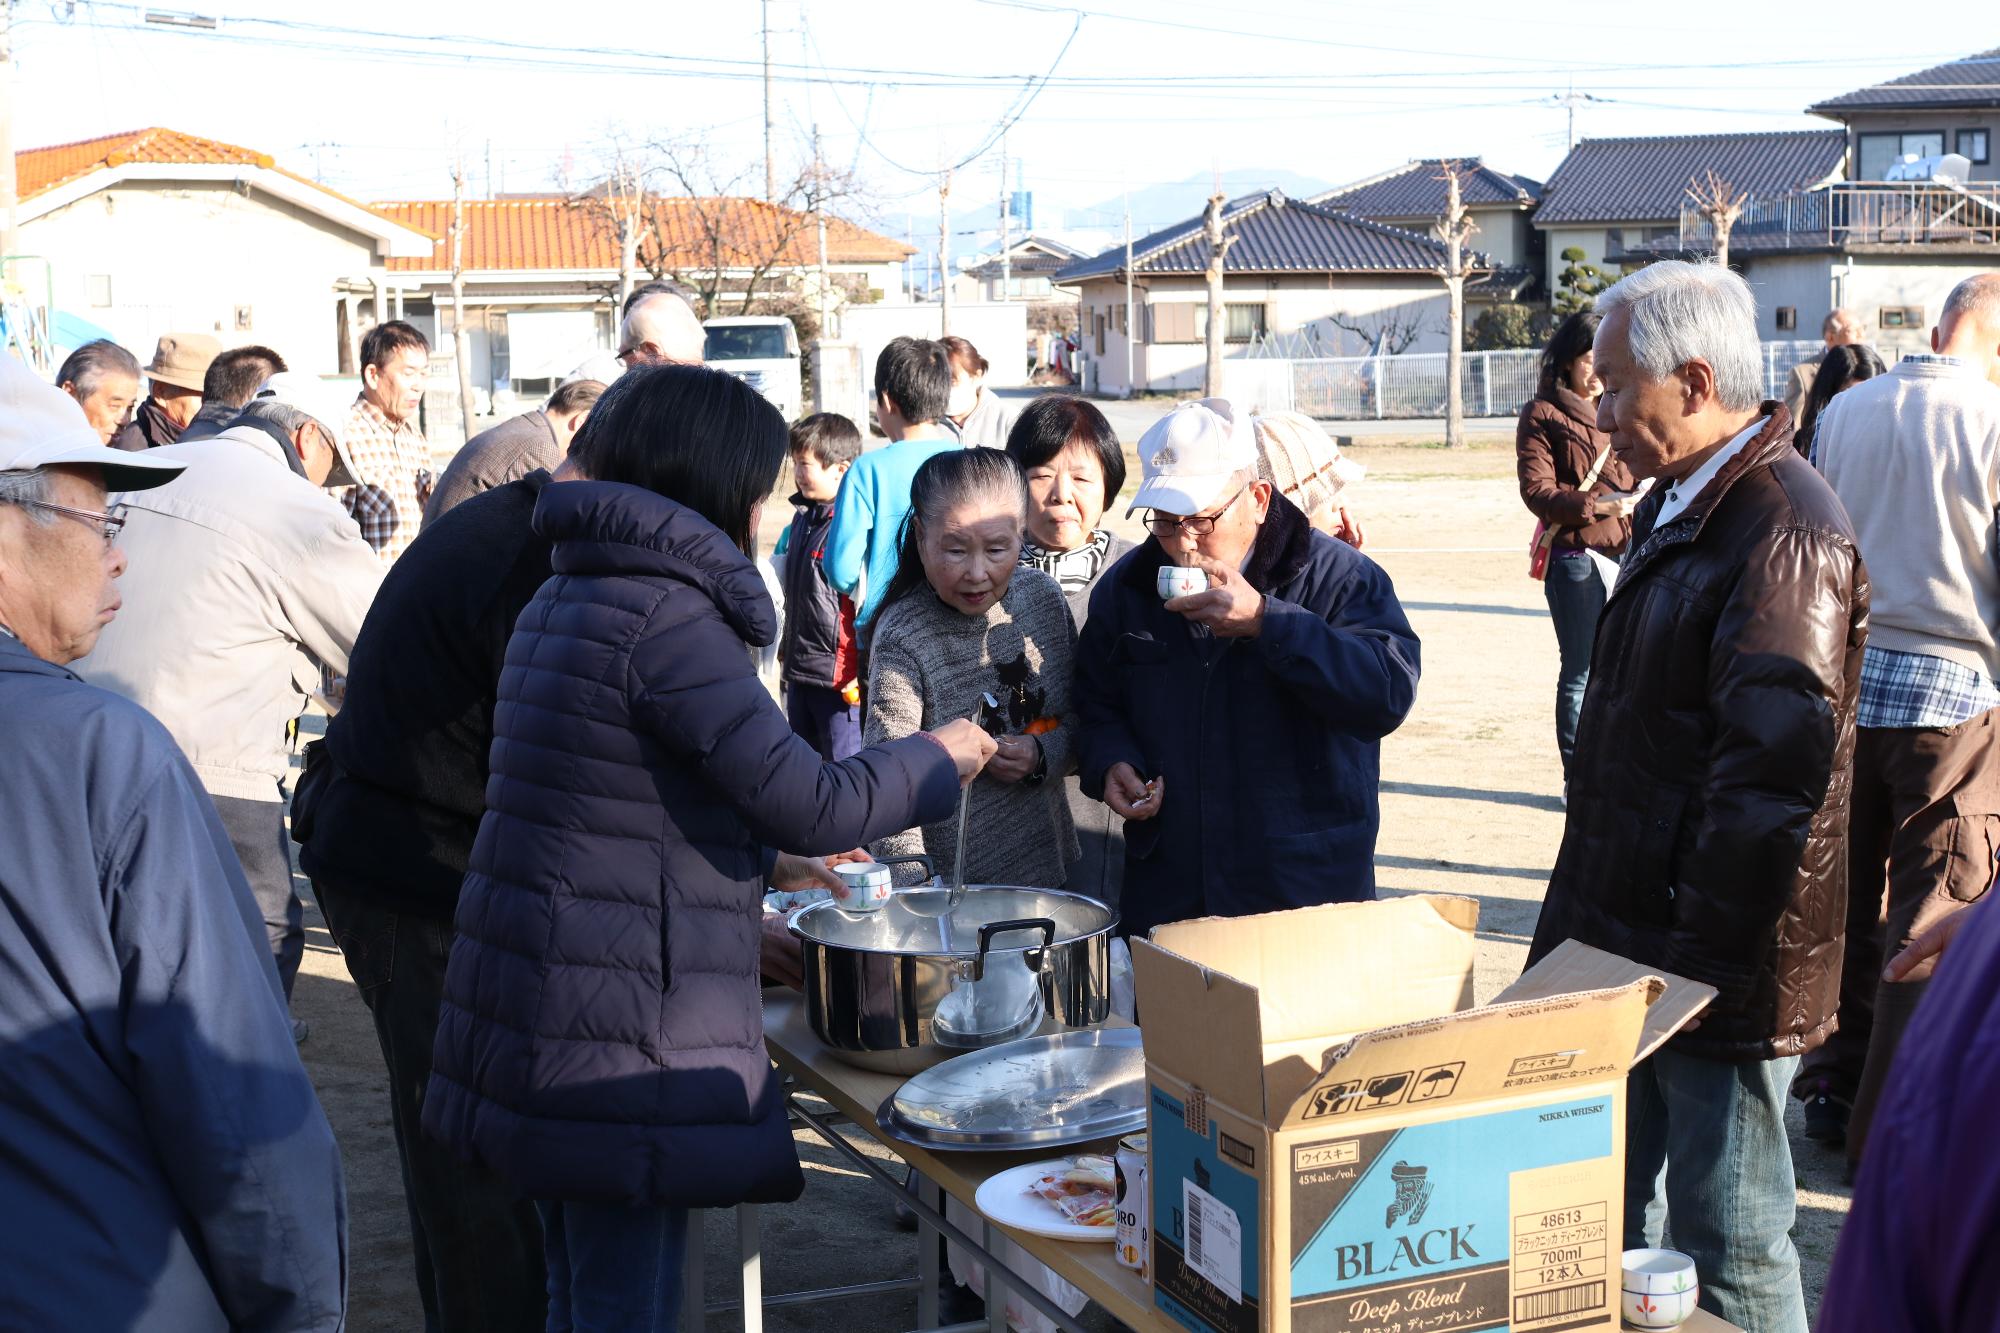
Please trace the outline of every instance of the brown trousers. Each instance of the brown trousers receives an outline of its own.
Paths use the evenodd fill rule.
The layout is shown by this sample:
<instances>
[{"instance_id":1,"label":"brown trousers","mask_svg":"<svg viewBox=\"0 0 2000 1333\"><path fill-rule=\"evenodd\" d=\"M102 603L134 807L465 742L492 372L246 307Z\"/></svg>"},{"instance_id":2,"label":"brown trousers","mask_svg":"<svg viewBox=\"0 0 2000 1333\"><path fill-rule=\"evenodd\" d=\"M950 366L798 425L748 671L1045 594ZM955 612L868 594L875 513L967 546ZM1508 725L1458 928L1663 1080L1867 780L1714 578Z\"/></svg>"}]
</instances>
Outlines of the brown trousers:
<instances>
[{"instance_id":1,"label":"brown trousers","mask_svg":"<svg viewBox=\"0 0 2000 1333\"><path fill-rule=\"evenodd\" d=\"M1884 1089L1898 1045L1927 983L1883 983L1880 974L1888 958L1938 920L1982 897L1994 882L2000 850L2000 708L1943 729L1858 728L1848 842L1848 905L1837 1033L1803 1060L1793 1090L1803 1098L1822 1085L1834 1096L1852 1101L1846 1153L1858 1162L1876 1103Z\"/></svg>"}]
</instances>

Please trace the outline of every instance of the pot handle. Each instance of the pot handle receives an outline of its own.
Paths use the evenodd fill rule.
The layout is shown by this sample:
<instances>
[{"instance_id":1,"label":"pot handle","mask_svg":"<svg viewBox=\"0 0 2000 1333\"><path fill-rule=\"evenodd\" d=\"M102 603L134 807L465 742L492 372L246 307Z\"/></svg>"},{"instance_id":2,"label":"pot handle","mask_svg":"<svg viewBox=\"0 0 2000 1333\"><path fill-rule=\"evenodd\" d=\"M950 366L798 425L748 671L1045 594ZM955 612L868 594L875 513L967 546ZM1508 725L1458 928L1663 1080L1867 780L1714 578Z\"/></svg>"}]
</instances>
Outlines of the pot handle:
<instances>
[{"instance_id":1,"label":"pot handle","mask_svg":"<svg viewBox=\"0 0 2000 1333\"><path fill-rule=\"evenodd\" d=\"M876 864L890 866L907 864L918 866L923 872L927 880L937 879L937 873L933 859L926 854L914 854L907 856L877 858Z\"/></svg>"},{"instance_id":2,"label":"pot handle","mask_svg":"<svg viewBox=\"0 0 2000 1333\"><path fill-rule=\"evenodd\" d=\"M975 982L982 980L986 959L994 937L1000 934L1023 929L1040 929L1043 934L1042 945L1028 949L1025 961L1031 973L1039 973L1048 951L1053 945L1056 927L1052 919L1043 917L1007 920L989 923L979 928L977 952L973 963L972 978Z\"/></svg>"}]
</instances>

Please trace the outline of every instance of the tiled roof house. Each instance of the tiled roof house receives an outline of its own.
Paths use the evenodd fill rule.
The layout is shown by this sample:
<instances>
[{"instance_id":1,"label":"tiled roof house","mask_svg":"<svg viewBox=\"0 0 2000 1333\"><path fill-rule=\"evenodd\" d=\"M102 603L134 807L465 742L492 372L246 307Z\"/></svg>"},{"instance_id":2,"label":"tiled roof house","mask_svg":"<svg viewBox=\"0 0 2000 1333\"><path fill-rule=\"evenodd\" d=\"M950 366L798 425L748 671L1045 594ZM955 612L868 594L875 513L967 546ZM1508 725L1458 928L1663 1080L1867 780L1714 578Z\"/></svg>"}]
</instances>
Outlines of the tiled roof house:
<instances>
[{"instance_id":1,"label":"tiled roof house","mask_svg":"<svg viewBox=\"0 0 2000 1333\"><path fill-rule=\"evenodd\" d=\"M1425 235L1444 213L1447 199L1446 166L1453 163L1460 171L1461 197L1478 230L1472 239L1494 267L1473 291L1474 298L1509 299L1534 286L1542 258L1529 221L1543 190L1540 181L1503 173L1474 157L1456 159L1424 158L1313 197L1309 202Z\"/></svg>"},{"instance_id":2,"label":"tiled roof house","mask_svg":"<svg viewBox=\"0 0 2000 1333\"><path fill-rule=\"evenodd\" d=\"M1435 350L1443 346L1445 296L1436 271L1445 261L1444 247L1433 238L1322 205L1293 200L1275 190L1235 198L1224 206L1224 224L1233 240L1224 258L1227 340L1237 355L1268 336L1326 355L1365 351L1376 340L1412 335L1403 350ZM1199 214L1132 242L1133 287L1132 370L1136 387L1151 391L1198 388L1205 360L1207 238ZM1055 281L1079 295L1086 351L1095 357L1100 379L1092 386L1114 393L1126 389L1125 247L1120 245L1061 268Z\"/></svg>"}]
</instances>

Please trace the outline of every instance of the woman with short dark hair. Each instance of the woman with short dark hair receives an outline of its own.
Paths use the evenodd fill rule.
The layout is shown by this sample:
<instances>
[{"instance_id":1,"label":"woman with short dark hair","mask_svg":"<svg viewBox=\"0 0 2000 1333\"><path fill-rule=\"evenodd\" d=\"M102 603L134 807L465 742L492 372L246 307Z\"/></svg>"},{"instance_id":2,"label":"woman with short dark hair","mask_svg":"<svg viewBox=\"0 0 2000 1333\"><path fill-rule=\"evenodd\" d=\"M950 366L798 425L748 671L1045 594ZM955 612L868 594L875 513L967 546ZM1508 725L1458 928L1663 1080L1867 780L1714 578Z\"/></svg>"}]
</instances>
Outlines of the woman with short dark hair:
<instances>
[{"instance_id":1,"label":"woman with short dark hair","mask_svg":"<svg viewBox=\"0 0 2000 1333\"><path fill-rule=\"evenodd\" d=\"M795 1199L803 1188L783 1102L762 1042L758 955L762 888L825 879L825 867L779 851L829 854L949 813L995 747L971 722L957 721L828 763L796 735L755 673L749 648L774 640L774 608L750 554L760 508L787 453L787 427L777 411L744 383L717 370L673 365L628 370L600 399L569 454L586 479L547 484L535 505L534 528L553 543L552 576L517 620L500 680L485 814L459 901L423 1129L536 1201L545 1226L550 1329L672 1330L690 1209Z\"/></svg>"},{"instance_id":2,"label":"woman with short dark hair","mask_svg":"<svg viewBox=\"0 0 2000 1333\"><path fill-rule=\"evenodd\" d=\"M1123 489L1126 467L1122 444L1104 414L1088 400L1068 394L1048 394L1033 400L1022 412L1007 438L1006 450L1025 475L1030 501L1021 561L1056 579L1067 599L1079 632L1087 618L1091 594L1102 575L1135 545L1102 525L1103 516ZM1077 775L1065 777L1065 791L1080 850L1065 887L1115 906L1120 896L1125 861L1122 822L1105 804L1084 795Z\"/></svg>"},{"instance_id":3,"label":"woman with short dark hair","mask_svg":"<svg viewBox=\"0 0 2000 1333\"><path fill-rule=\"evenodd\" d=\"M1560 658L1555 710L1558 746L1566 781L1588 676L1597 621L1608 596L1608 583L1629 539L1635 480L1610 452L1610 437L1597 427L1599 384L1594 371L1593 342L1600 319L1594 312L1574 312L1557 327L1542 355L1538 394L1523 408L1517 430L1517 472L1521 499L1539 521L1537 543L1545 549L1544 591L1556 632Z\"/></svg>"}]
</instances>

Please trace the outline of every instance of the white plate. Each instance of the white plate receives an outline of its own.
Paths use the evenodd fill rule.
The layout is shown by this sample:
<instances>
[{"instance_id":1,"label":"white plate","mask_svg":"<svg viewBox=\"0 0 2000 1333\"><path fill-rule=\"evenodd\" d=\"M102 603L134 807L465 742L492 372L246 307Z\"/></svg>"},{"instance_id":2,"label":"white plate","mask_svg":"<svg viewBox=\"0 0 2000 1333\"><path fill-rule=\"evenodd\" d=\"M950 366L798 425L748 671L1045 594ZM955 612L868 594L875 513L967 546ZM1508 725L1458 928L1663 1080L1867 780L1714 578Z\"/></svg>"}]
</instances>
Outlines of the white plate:
<instances>
[{"instance_id":1,"label":"white plate","mask_svg":"<svg viewBox=\"0 0 2000 1333\"><path fill-rule=\"evenodd\" d=\"M1071 1223L1056 1206L1029 1192L1033 1183L1043 1175L1068 1169L1067 1158L1020 1165L1001 1172L982 1183L975 1195L975 1205L989 1220L1038 1236L1065 1241L1110 1242L1115 1241L1117 1226L1091 1227Z\"/></svg>"}]
</instances>

